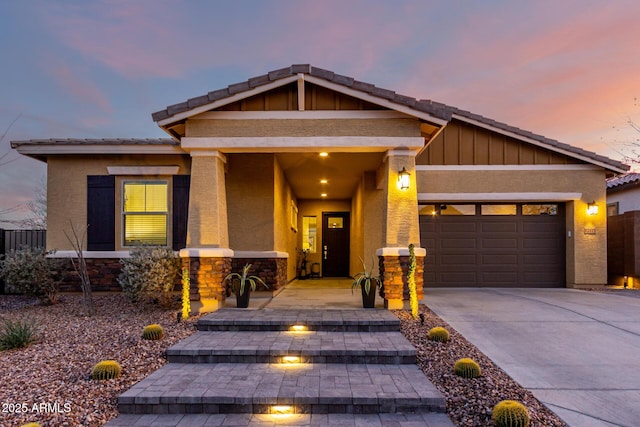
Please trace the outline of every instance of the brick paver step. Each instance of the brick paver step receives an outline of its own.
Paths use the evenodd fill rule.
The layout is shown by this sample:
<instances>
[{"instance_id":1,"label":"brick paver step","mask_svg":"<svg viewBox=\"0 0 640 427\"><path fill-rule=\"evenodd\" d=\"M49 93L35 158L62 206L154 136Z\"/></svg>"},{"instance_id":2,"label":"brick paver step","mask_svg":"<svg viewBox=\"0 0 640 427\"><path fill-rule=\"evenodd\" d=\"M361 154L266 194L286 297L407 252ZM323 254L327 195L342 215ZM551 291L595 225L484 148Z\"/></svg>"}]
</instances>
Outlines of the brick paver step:
<instances>
[{"instance_id":1,"label":"brick paver step","mask_svg":"<svg viewBox=\"0 0 640 427\"><path fill-rule=\"evenodd\" d=\"M247 310L230 308L219 310L200 319L198 323L198 330L221 331L274 331L288 330L294 325L304 325L308 330L327 331L373 332L399 331L400 325L399 319L392 313L386 310L304 310L281 310L273 309Z\"/></svg>"},{"instance_id":2,"label":"brick paver step","mask_svg":"<svg viewBox=\"0 0 640 427\"><path fill-rule=\"evenodd\" d=\"M361 414L407 412L445 412L445 398L415 365L335 364L304 364L293 366L285 364L238 363L198 364L171 363L162 367L121 395L118 400L119 411L123 414L167 414L270 413L275 405L291 405L295 413L357 413Z\"/></svg>"},{"instance_id":3,"label":"brick paver step","mask_svg":"<svg viewBox=\"0 0 640 427\"><path fill-rule=\"evenodd\" d=\"M224 332L200 331L167 349L168 362L175 363L281 363L285 362L326 363L414 364L416 360L416 350L403 335L397 332L381 332L377 333L312 331L304 332L274 331L252 332L228 331Z\"/></svg>"},{"instance_id":4,"label":"brick paver step","mask_svg":"<svg viewBox=\"0 0 640 427\"><path fill-rule=\"evenodd\" d=\"M259 414L176 414L159 415L147 414L141 415L123 414L107 423L105 427L156 427L160 426L203 427L233 426L238 427L267 427L286 426L309 427L349 426L384 427L412 426L431 427L455 427L446 413L422 413L414 414L395 413L393 414L296 414L284 416Z\"/></svg>"}]
</instances>

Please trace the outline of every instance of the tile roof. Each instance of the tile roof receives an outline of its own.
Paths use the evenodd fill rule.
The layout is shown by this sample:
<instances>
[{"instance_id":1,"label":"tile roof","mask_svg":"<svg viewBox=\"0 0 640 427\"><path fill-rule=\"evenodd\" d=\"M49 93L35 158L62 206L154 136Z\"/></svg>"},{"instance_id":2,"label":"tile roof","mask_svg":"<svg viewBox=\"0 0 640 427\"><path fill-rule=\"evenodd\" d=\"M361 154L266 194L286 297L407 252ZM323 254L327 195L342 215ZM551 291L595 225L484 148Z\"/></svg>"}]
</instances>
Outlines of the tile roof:
<instances>
[{"instance_id":1,"label":"tile roof","mask_svg":"<svg viewBox=\"0 0 640 427\"><path fill-rule=\"evenodd\" d=\"M627 186L638 184L640 183L640 173L625 173L627 174L620 175L607 179L607 190L612 189L621 189Z\"/></svg>"},{"instance_id":2,"label":"tile roof","mask_svg":"<svg viewBox=\"0 0 640 427\"><path fill-rule=\"evenodd\" d=\"M12 149L22 145L76 145L80 144L85 145L169 145L178 146L180 141L170 138L146 138L148 139L124 138L86 139L67 139L52 138L48 139L41 139L21 140L11 141Z\"/></svg>"},{"instance_id":3,"label":"tile roof","mask_svg":"<svg viewBox=\"0 0 640 427\"><path fill-rule=\"evenodd\" d=\"M490 119L480 115L441 103L430 100L420 99L398 94L391 90L377 87L372 84L358 81L351 77L342 75L306 64L295 64L288 67L275 70L239 83L232 84L228 86L168 107L152 114L152 119L156 122L170 118L175 115L194 109L251 89L302 73L353 89L372 96L378 97L415 110L427 113L437 118L448 121L454 117L476 121L484 125L530 139L553 150L560 150L586 158L619 170L628 170L629 166L623 163L595 153L573 146L515 127Z\"/></svg>"}]
</instances>

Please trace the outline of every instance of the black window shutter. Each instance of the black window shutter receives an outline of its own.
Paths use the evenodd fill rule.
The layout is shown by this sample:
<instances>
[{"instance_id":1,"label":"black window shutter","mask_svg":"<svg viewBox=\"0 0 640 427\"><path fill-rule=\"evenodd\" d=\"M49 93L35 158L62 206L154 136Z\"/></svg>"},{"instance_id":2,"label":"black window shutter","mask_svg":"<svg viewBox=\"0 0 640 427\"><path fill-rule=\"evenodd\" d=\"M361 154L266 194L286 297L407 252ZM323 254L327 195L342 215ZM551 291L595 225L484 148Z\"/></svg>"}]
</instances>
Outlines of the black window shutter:
<instances>
[{"instance_id":1,"label":"black window shutter","mask_svg":"<svg viewBox=\"0 0 640 427\"><path fill-rule=\"evenodd\" d=\"M87 250L92 251L115 251L115 176L87 176Z\"/></svg>"},{"instance_id":2,"label":"black window shutter","mask_svg":"<svg viewBox=\"0 0 640 427\"><path fill-rule=\"evenodd\" d=\"M173 217L172 222L173 231L172 246L173 250L179 250L186 247L186 242L188 215L190 177L189 175L175 175L173 178L173 206L172 213Z\"/></svg>"}]
</instances>

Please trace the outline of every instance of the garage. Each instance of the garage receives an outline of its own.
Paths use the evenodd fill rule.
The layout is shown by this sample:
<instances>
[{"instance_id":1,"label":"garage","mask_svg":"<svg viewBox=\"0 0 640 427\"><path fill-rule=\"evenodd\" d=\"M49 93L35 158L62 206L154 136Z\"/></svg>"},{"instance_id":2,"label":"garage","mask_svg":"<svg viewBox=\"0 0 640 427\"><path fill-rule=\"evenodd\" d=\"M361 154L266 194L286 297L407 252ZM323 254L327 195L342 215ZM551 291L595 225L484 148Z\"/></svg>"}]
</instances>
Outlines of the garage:
<instances>
[{"instance_id":1,"label":"garage","mask_svg":"<svg viewBox=\"0 0 640 427\"><path fill-rule=\"evenodd\" d=\"M437 203L420 206L420 230L421 246L427 249L424 275L425 287L564 287L566 282L565 265L565 206L561 203L547 203L489 204L471 203L457 204Z\"/></svg>"}]
</instances>

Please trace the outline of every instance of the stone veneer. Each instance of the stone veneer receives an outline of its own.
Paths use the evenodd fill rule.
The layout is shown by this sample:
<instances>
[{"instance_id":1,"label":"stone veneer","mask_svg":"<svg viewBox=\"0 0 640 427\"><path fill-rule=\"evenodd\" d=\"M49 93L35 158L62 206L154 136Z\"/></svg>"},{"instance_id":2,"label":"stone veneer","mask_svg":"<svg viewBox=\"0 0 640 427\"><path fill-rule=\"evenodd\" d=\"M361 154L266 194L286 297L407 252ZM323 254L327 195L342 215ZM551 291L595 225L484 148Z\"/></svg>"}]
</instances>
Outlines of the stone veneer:
<instances>
[{"instance_id":1,"label":"stone veneer","mask_svg":"<svg viewBox=\"0 0 640 427\"><path fill-rule=\"evenodd\" d=\"M279 289L285 286L287 282L287 258L233 258L231 264L232 271L241 273L242 269L247 263L252 264L249 274L260 277L268 286L271 291ZM256 290L265 290L263 285L258 284Z\"/></svg>"},{"instance_id":2,"label":"stone veneer","mask_svg":"<svg viewBox=\"0 0 640 427\"><path fill-rule=\"evenodd\" d=\"M214 299L223 304L226 299L226 284L223 283L225 278L231 271L231 257L183 257L182 262L183 268L188 268L190 273L190 291L191 301L197 301Z\"/></svg>"},{"instance_id":3,"label":"stone veneer","mask_svg":"<svg viewBox=\"0 0 640 427\"><path fill-rule=\"evenodd\" d=\"M122 291L122 287L118 284L117 279L121 272L122 268L119 258L85 258L91 284L92 291L97 292L118 292ZM66 276L60 286L60 292L81 292L80 280L74 269L70 259L66 259L64 263L63 274Z\"/></svg>"},{"instance_id":4,"label":"stone veneer","mask_svg":"<svg viewBox=\"0 0 640 427\"><path fill-rule=\"evenodd\" d=\"M379 256L379 264L380 276L383 282L384 289L385 307L388 300L409 300L409 294L407 277L410 261L408 256L386 255L384 256ZM424 295L424 257L420 256L416 256L416 266L415 277L418 299L422 299Z\"/></svg>"}]
</instances>

